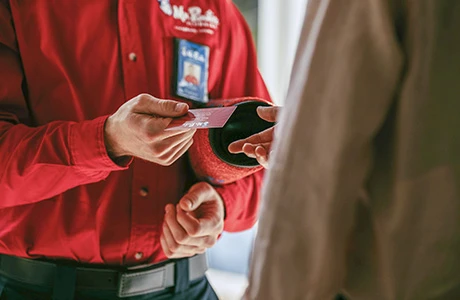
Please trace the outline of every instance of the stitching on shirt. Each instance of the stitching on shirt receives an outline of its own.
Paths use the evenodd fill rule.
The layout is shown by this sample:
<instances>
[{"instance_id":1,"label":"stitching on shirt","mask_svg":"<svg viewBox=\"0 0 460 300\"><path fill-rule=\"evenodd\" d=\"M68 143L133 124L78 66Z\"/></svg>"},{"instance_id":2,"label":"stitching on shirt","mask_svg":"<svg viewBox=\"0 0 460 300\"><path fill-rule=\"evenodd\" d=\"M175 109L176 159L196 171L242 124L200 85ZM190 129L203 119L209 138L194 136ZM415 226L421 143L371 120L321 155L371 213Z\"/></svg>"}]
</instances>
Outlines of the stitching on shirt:
<instances>
[{"instance_id":1,"label":"stitching on shirt","mask_svg":"<svg viewBox=\"0 0 460 300\"><path fill-rule=\"evenodd\" d=\"M77 156L78 156L75 146L75 128L74 130L75 124L71 124L70 126L69 133L69 144L70 148L71 164L72 165L76 167L78 167L78 160Z\"/></svg>"},{"instance_id":2,"label":"stitching on shirt","mask_svg":"<svg viewBox=\"0 0 460 300\"><path fill-rule=\"evenodd\" d=\"M75 146L75 142L71 143L71 148L74 158L74 164L76 171L83 175L87 177L94 178L102 178L106 177L109 172L105 170L105 165L103 170L88 170L88 168L80 165L84 163L84 159L80 159L80 156L76 150ZM102 124L104 119L103 117L102 120L98 120L95 125L97 128L96 133L97 147L96 151L99 157L101 157L104 164L107 164L109 159L103 151L105 151L105 144L103 141L101 144L99 137L105 138L103 136L104 125ZM73 137L75 134L70 136ZM76 138L71 138L73 140ZM101 148L104 147L104 149Z\"/></svg>"}]
</instances>

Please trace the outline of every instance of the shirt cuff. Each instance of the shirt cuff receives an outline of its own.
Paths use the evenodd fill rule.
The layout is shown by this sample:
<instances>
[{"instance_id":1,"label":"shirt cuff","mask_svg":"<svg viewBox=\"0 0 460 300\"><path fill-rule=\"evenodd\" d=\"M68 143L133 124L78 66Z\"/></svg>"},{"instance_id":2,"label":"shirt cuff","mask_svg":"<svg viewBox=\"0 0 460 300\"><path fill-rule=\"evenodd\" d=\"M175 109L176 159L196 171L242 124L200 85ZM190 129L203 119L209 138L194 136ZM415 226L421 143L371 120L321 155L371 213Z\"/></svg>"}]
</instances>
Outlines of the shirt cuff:
<instances>
[{"instance_id":1,"label":"shirt cuff","mask_svg":"<svg viewBox=\"0 0 460 300\"><path fill-rule=\"evenodd\" d=\"M96 173L103 173L120 170L124 170L128 168L132 160L132 159L124 161L122 165L116 164L109 156L105 145L104 132L105 121L107 120L108 116L103 116L93 120L85 121L73 124L70 129L70 140L69 142L73 164L81 171L89 175Z\"/></svg>"},{"instance_id":2,"label":"shirt cuff","mask_svg":"<svg viewBox=\"0 0 460 300\"><path fill-rule=\"evenodd\" d=\"M243 200L244 199L237 199L239 198L235 193L234 188L238 188L236 185L230 184L230 185L214 187L219 194L223 200L225 208L224 231L231 232L238 232L246 230L251 228L257 221L257 214L247 215L244 214L247 208ZM244 217L241 216L246 215Z\"/></svg>"}]
</instances>

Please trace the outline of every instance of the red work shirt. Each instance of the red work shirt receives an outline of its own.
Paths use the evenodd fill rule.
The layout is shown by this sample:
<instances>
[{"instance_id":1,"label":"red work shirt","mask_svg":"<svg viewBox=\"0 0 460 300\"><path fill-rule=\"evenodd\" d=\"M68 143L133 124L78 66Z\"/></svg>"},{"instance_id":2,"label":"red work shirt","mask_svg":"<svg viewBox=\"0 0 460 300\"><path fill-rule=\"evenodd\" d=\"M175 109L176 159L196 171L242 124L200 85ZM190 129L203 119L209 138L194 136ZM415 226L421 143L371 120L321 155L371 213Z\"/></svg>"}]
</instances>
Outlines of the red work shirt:
<instances>
[{"instance_id":1,"label":"red work shirt","mask_svg":"<svg viewBox=\"0 0 460 300\"><path fill-rule=\"evenodd\" d=\"M0 253L24 257L68 259L81 262L126 265L165 260L159 241L165 204L177 202L195 179L187 166L186 156L168 168L136 159L126 168L118 166L107 155L104 143L103 128L106 118L127 100L141 93L148 93L156 97L175 99L172 90L174 51L174 37L210 46L210 55L208 84L210 99L245 96L269 97L258 70L251 34L242 17L230 0L194 0L172 1L161 10L158 1L111 0L41 1L0 0ZM262 174L258 173L237 182L217 188L226 205L225 229L229 231L249 229L255 222Z\"/></svg>"}]
</instances>

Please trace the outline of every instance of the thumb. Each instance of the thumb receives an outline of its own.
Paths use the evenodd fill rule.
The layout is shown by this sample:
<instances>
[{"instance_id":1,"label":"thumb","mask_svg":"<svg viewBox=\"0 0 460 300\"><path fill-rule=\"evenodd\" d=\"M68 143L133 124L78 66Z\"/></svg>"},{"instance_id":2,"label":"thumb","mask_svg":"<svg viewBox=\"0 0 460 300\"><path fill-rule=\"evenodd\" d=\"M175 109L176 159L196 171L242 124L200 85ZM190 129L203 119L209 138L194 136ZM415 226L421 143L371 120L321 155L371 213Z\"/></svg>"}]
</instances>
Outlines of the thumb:
<instances>
[{"instance_id":1,"label":"thumb","mask_svg":"<svg viewBox=\"0 0 460 300\"><path fill-rule=\"evenodd\" d=\"M193 211L197 209L202 203L212 199L213 192L213 188L209 184L201 182L194 185L182 198L179 203L180 208L185 211Z\"/></svg>"},{"instance_id":2,"label":"thumb","mask_svg":"<svg viewBox=\"0 0 460 300\"><path fill-rule=\"evenodd\" d=\"M138 103L137 112L140 113L155 115L162 117L178 117L183 115L187 113L189 108L187 104L178 101L163 99L159 99L147 94L141 94Z\"/></svg>"},{"instance_id":3,"label":"thumb","mask_svg":"<svg viewBox=\"0 0 460 300\"><path fill-rule=\"evenodd\" d=\"M271 122L276 122L277 118L278 110L279 112L279 107L275 106L266 107L260 106L258 107L257 108L257 112L260 118L261 118L266 121Z\"/></svg>"},{"instance_id":4,"label":"thumb","mask_svg":"<svg viewBox=\"0 0 460 300\"><path fill-rule=\"evenodd\" d=\"M180 200L179 205L182 210L189 212L196 210L203 202L204 198L199 195L198 193L190 192L189 192Z\"/></svg>"}]
</instances>

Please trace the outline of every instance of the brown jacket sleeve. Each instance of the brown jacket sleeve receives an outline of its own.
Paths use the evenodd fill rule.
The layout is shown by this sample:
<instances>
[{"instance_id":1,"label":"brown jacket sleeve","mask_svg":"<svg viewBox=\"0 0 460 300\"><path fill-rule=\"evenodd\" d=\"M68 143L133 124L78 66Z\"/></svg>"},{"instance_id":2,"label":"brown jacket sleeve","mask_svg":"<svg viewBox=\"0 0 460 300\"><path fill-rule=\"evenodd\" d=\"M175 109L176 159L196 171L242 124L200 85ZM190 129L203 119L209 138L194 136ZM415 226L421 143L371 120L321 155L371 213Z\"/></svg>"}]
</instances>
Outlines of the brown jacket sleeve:
<instances>
[{"instance_id":1,"label":"brown jacket sleeve","mask_svg":"<svg viewBox=\"0 0 460 300\"><path fill-rule=\"evenodd\" d=\"M395 33L392 10L387 1L369 0L363 1L321 0L310 0L309 6L293 70L289 92L276 134L275 151L263 194L263 206L250 277L250 285L245 296L249 299L332 299L342 287L346 264L346 251L355 213L355 203L363 186L372 162L372 140L382 124L395 96L403 64L403 57Z\"/></svg>"}]
</instances>

